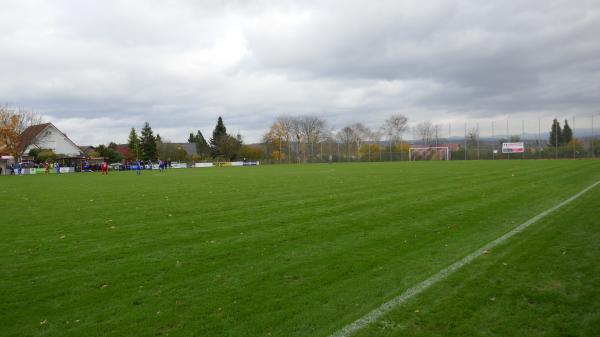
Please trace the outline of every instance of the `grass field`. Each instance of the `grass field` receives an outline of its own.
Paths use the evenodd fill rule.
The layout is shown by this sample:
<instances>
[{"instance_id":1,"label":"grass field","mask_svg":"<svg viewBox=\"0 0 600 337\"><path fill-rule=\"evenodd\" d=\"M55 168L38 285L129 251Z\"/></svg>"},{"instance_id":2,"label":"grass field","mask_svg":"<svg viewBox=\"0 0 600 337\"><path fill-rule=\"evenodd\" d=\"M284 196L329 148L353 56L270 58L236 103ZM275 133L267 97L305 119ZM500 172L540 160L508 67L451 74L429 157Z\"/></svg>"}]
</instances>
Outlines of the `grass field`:
<instances>
[{"instance_id":1,"label":"grass field","mask_svg":"<svg viewBox=\"0 0 600 337\"><path fill-rule=\"evenodd\" d=\"M512 161L385 163L284 166L174 170L161 174L153 170L138 177L131 173L53 175L0 178L0 268L0 334L4 336L326 336L544 210L569 197L600 178L600 161ZM364 329L357 335L416 336L594 335L600 327L600 237L599 224L600 186L538 223Z\"/></svg>"}]
</instances>

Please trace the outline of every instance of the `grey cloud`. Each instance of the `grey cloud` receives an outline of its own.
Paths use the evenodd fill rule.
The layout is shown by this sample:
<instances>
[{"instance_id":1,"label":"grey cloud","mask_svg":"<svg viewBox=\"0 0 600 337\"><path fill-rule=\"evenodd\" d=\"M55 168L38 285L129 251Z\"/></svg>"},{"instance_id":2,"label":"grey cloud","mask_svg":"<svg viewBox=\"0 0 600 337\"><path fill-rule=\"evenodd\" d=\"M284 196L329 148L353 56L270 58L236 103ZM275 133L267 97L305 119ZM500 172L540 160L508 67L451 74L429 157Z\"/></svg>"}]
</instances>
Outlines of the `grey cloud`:
<instances>
[{"instance_id":1,"label":"grey cloud","mask_svg":"<svg viewBox=\"0 0 600 337\"><path fill-rule=\"evenodd\" d=\"M411 119L491 118L502 115L590 114L600 104L600 44L595 36L600 29L600 7L593 1L380 1L376 3L364 1L261 1L81 1L23 1L7 3L0 15L0 71L7 80L0 82L0 101L35 108L64 127L82 143L125 141L129 128L147 121L162 135L179 142L197 128L209 135L218 115L222 115L230 131L242 133L248 141L256 141L277 115L320 114L336 127L359 121L376 128L390 113L403 112ZM88 120L87 132L76 130Z\"/></svg>"}]
</instances>

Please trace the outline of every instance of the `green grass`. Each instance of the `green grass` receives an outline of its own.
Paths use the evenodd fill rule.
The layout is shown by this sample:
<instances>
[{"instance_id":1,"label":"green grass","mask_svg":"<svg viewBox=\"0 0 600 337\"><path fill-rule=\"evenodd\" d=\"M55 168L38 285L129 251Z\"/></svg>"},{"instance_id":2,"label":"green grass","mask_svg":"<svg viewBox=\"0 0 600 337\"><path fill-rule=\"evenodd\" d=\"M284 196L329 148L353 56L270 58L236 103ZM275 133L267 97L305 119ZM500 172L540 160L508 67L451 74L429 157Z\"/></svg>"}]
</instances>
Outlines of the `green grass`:
<instances>
[{"instance_id":1,"label":"green grass","mask_svg":"<svg viewBox=\"0 0 600 337\"><path fill-rule=\"evenodd\" d=\"M0 334L8 336L46 335L51 336L326 336L533 216L572 195L600 178L600 161L513 161L391 163L253 167L142 172L141 176L130 173L56 175L0 178L0 192L4 197L0 203ZM561 240L575 227L584 241L571 238L575 246L599 242L593 226L600 193L596 188L584 208L573 202L557 226L565 226L562 235L549 223L537 224L521 235L532 243L511 245L517 238L503 246L509 269L491 262L497 255L486 257L423 294L362 333L367 335L412 333L426 335L453 333L460 335L518 335L530 320L512 324L512 302L537 287L540 269L557 273L561 292L574 268L591 280L598 279L598 267L588 268L600 256L593 246L561 268L547 267L542 251L551 247L551 237ZM583 297L579 311L570 310L570 302L544 308L558 319L581 319L570 325L552 325L544 332L583 335L587 326L598 325L598 316L581 316L576 313L597 310L598 291L582 279L572 285ZM470 313L493 288L499 293L488 316ZM407 308L426 306L440 315L405 316ZM505 333L497 334L489 319L506 322ZM463 299L459 312L447 307L457 299ZM490 287L484 283L499 278L507 280ZM508 277L508 270L523 274ZM482 324L482 330L469 324Z\"/></svg>"},{"instance_id":2,"label":"green grass","mask_svg":"<svg viewBox=\"0 0 600 337\"><path fill-rule=\"evenodd\" d=\"M386 315L377 322L360 331L356 336L589 336L598 336L600 325L600 240L598 209L600 202L600 192L597 187L593 193L589 193L511 239L424 293Z\"/></svg>"}]
</instances>

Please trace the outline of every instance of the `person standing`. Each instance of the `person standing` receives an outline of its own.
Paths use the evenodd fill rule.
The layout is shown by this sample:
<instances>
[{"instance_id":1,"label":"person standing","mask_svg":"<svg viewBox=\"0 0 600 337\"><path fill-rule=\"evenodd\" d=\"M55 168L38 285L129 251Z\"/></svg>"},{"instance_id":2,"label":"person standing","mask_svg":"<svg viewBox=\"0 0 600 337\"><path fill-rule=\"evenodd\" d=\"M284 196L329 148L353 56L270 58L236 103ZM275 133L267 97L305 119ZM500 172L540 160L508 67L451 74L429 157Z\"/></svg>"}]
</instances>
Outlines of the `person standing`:
<instances>
[{"instance_id":1,"label":"person standing","mask_svg":"<svg viewBox=\"0 0 600 337\"><path fill-rule=\"evenodd\" d=\"M17 167L18 175L18 176L22 176L22 162L19 162Z\"/></svg>"},{"instance_id":2,"label":"person standing","mask_svg":"<svg viewBox=\"0 0 600 337\"><path fill-rule=\"evenodd\" d=\"M138 175L138 177L141 173L141 165L139 160L136 160L136 175Z\"/></svg>"},{"instance_id":3,"label":"person standing","mask_svg":"<svg viewBox=\"0 0 600 337\"><path fill-rule=\"evenodd\" d=\"M106 161L103 161L101 165L101 169L102 175L108 175L108 167Z\"/></svg>"},{"instance_id":4,"label":"person standing","mask_svg":"<svg viewBox=\"0 0 600 337\"><path fill-rule=\"evenodd\" d=\"M45 162L44 169L45 175L48 175L49 173L49 163L47 162Z\"/></svg>"},{"instance_id":5,"label":"person standing","mask_svg":"<svg viewBox=\"0 0 600 337\"><path fill-rule=\"evenodd\" d=\"M55 168L56 173L58 174L62 173L60 171L60 165L57 161L54 166Z\"/></svg>"}]
</instances>

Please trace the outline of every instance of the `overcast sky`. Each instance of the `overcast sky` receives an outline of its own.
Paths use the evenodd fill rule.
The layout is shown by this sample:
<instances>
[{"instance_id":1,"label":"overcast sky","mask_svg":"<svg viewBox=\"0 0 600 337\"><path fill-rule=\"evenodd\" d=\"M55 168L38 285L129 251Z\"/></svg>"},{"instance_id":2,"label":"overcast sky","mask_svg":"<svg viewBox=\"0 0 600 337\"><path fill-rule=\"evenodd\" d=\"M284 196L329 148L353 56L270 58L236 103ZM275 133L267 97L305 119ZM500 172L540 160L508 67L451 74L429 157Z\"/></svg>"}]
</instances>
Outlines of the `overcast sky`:
<instances>
[{"instance_id":1,"label":"overcast sky","mask_svg":"<svg viewBox=\"0 0 600 337\"><path fill-rule=\"evenodd\" d=\"M130 127L140 128L146 120L163 138L184 142L190 132L200 129L208 139L218 116L222 116L229 132L242 134L246 142L256 142L278 115L320 115L335 129L358 121L376 129L391 113L403 113L413 123L427 119L447 123L514 119L520 128L522 118L537 128L537 119L554 117L584 120L600 110L600 4L599 0L539 1L400 1L267 1L83 1L2 1L0 13L0 103L34 109L69 135L76 143L96 145L110 141L125 142Z\"/></svg>"}]
</instances>

